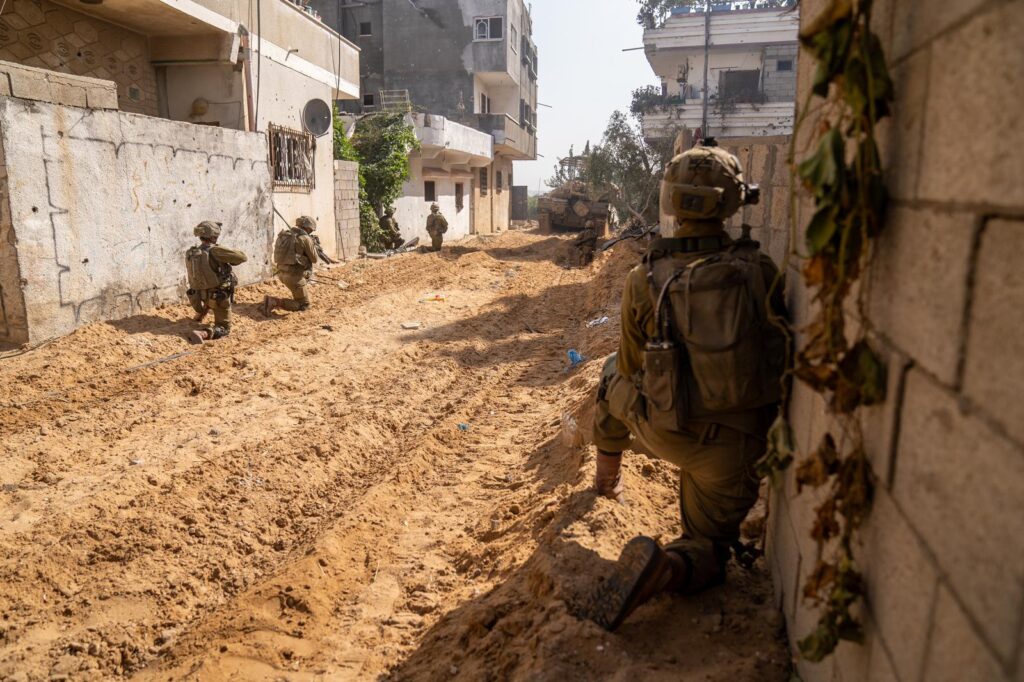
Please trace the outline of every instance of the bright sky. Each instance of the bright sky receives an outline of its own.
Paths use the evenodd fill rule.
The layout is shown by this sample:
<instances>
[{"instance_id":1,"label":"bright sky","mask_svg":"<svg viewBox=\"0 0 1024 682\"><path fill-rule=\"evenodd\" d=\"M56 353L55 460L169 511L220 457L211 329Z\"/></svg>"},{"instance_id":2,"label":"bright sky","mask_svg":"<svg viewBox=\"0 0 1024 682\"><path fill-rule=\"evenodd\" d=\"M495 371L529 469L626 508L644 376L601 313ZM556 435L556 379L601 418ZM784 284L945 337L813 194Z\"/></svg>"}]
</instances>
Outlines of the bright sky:
<instances>
[{"instance_id":1,"label":"bright sky","mask_svg":"<svg viewBox=\"0 0 1024 682\"><path fill-rule=\"evenodd\" d=\"M617 109L628 111L632 90L643 85L659 83L641 50L622 52L624 48L642 47L642 29L635 21L637 6L635 0L533 0L532 14L539 67L539 102L553 107L538 106L538 160L533 162L516 162L514 168L516 185L527 185L532 193L537 192L537 186L551 176L558 157L567 155L570 145L579 153L589 139L592 144L599 142L611 114Z\"/></svg>"}]
</instances>

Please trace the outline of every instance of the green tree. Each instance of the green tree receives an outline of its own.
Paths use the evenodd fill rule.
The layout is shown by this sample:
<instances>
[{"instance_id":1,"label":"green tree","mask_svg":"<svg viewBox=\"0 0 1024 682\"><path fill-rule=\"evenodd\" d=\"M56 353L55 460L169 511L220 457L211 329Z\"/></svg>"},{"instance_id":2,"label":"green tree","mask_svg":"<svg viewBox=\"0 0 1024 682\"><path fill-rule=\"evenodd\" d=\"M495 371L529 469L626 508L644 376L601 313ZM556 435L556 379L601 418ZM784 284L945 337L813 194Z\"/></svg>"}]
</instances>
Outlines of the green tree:
<instances>
[{"instance_id":1,"label":"green tree","mask_svg":"<svg viewBox=\"0 0 1024 682\"><path fill-rule=\"evenodd\" d=\"M379 217L384 207L392 204L401 194L403 184L410 176L409 154L420 147L413 128L405 119L404 114L384 112L360 118L351 137L347 135L342 121L336 110L334 125L334 155L336 159L355 161L359 163L360 209L360 223L361 243L370 251L381 251L384 247L384 235L379 223Z\"/></svg>"}]
</instances>

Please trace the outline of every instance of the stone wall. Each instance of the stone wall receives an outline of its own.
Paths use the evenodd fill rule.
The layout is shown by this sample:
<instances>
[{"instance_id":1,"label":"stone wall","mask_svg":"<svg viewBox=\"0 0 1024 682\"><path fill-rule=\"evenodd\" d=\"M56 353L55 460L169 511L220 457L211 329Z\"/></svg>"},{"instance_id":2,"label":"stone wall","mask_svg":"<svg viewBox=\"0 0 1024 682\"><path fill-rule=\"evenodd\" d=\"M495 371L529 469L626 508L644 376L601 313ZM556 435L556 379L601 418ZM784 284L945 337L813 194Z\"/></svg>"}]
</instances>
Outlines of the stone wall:
<instances>
[{"instance_id":1,"label":"stone wall","mask_svg":"<svg viewBox=\"0 0 1024 682\"><path fill-rule=\"evenodd\" d=\"M223 244L246 251L250 260L236 270L242 283L253 283L271 275L270 257L273 238L266 136L259 134L181 123L116 111L88 109L0 97L0 138L7 177L0 195L0 223L3 302L9 318L0 328L11 342L35 341L62 335L86 323L135 315L160 303L182 301L186 287L182 253L196 241L191 229L203 219L224 222ZM12 292L8 263L17 261L16 289ZM24 310L23 317L11 317L11 310Z\"/></svg>"},{"instance_id":2,"label":"stone wall","mask_svg":"<svg viewBox=\"0 0 1024 682\"><path fill-rule=\"evenodd\" d=\"M158 116L157 92L155 71L149 60L147 38L125 28L82 14L45 0L8 0L0 18L0 59L43 69L113 81L116 85L121 110Z\"/></svg>"},{"instance_id":3,"label":"stone wall","mask_svg":"<svg viewBox=\"0 0 1024 682\"><path fill-rule=\"evenodd\" d=\"M335 160L334 165L335 212L335 230L338 256L345 261L356 258L360 244L360 223L359 202L358 163L354 162Z\"/></svg>"},{"instance_id":4,"label":"stone wall","mask_svg":"<svg viewBox=\"0 0 1024 682\"><path fill-rule=\"evenodd\" d=\"M867 580L865 644L845 644L822 664L798 663L804 682L1024 681L1024 411L1021 386L1024 381L1024 275L1018 262L1024 248L1023 131L1018 115L1024 110L1024 57L1019 38L1024 28L1024 3L976 0L875 2L874 20L893 70L897 92L894 119L883 125L881 142L892 200L870 277L869 314L875 326L874 343L887 357L890 377L888 401L864 414L865 445L877 478L876 501L856 555ZM813 490L796 495L792 468L773 490L769 534L769 560L793 645L815 627L818 612L801 598L801 587L816 558L810 532L816 499ZM801 454L815 448L830 420L819 397L798 383L792 398L792 417ZM790 305L798 328L809 319L808 295L791 270ZM815 64L801 53L797 102L808 92ZM826 6L824 0L801 2L804 24ZM803 154L809 139L801 134L796 147ZM802 130L813 131L819 123L812 117ZM801 204L800 223L808 220L807 204Z\"/></svg>"}]
</instances>

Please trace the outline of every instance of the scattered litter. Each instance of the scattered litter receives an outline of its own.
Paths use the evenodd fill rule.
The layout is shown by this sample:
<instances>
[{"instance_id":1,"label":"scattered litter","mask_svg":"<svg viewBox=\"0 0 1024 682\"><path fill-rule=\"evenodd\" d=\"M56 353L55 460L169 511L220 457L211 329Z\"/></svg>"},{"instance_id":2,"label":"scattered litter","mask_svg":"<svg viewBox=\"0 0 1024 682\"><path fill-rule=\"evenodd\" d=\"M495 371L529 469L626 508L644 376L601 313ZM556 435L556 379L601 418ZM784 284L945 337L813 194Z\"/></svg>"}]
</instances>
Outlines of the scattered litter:
<instances>
[{"instance_id":1,"label":"scattered litter","mask_svg":"<svg viewBox=\"0 0 1024 682\"><path fill-rule=\"evenodd\" d=\"M321 325L321 329L329 332L333 332L334 330L333 326L329 325Z\"/></svg>"},{"instance_id":2,"label":"scattered litter","mask_svg":"<svg viewBox=\"0 0 1024 682\"><path fill-rule=\"evenodd\" d=\"M574 448L582 445L582 441L578 423L574 416L568 412L563 412L561 420L561 425L560 436L563 446L567 448Z\"/></svg>"},{"instance_id":3,"label":"scattered litter","mask_svg":"<svg viewBox=\"0 0 1024 682\"><path fill-rule=\"evenodd\" d=\"M134 466L141 466L145 463L143 459L132 459L131 461L130 459L130 464Z\"/></svg>"},{"instance_id":4,"label":"scattered litter","mask_svg":"<svg viewBox=\"0 0 1024 682\"><path fill-rule=\"evenodd\" d=\"M574 368L585 360L585 359L577 349L571 349L567 351L568 358L571 364L570 368Z\"/></svg>"},{"instance_id":5,"label":"scattered litter","mask_svg":"<svg viewBox=\"0 0 1024 682\"><path fill-rule=\"evenodd\" d=\"M2 491L10 493L18 491L18 484L13 484L7 483L2 485Z\"/></svg>"},{"instance_id":6,"label":"scattered litter","mask_svg":"<svg viewBox=\"0 0 1024 682\"><path fill-rule=\"evenodd\" d=\"M340 289L347 290L350 286L348 283L343 280L339 280L335 283Z\"/></svg>"},{"instance_id":7,"label":"scattered litter","mask_svg":"<svg viewBox=\"0 0 1024 682\"><path fill-rule=\"evenodd\" d=\"M459 669L456 665L452 665L451 667L450 665L450 674L454 676L458 674Z\"/></svg>"},{"instance_id":8,"label":"scattered litter","mask_svg":"<svg viewBox=\"0 0 1024 682\"><path fill-rule=\"evenodd\" d=\"M586 323L586 328L592 328L598 326L603 325L609 322L609 316L602 316Z\"/></svg>"},{"instance_id":9,"label":"scattered litter","mask_svg":"<svg viewBox=\"0 0 1024 682\"><path fill-rule=\"evenodd\" d=\"M416 330L421 328L421 323L417 321L409 321L401 323L401 328L405 330Z\"/></svg>"},{"instance_id":10,"label":"scattered litter","mask_svg":"<svg viewBox=\"0 0 1024 682\"><path fill-rule=\"evenodd\" d=\"M602 652L605 650L605 646L603 645L598 645L595 647L598 652Z\"/></svg>"},{"instance_id":11,"label":"scattered litter","mask_svg":"<svg viewBox=\"0 0 1024 682\"><path fill-rule=\"evenodd\" d=\"M437 302L446 302L446 296L443 294L434 294L434 295L419 300L420 303Z\"/></svg>"},{"instance_id":12,"label":"scattered litter","mask_svg":"<svg viewBox=\"0 0 1024 682\"><path fill-rule=\"evenodd\" d=\"M464 423L460 423L457 425L459 430L465 432L469 431L470 427L469 424Z\"/></svg>"}]
</instances>

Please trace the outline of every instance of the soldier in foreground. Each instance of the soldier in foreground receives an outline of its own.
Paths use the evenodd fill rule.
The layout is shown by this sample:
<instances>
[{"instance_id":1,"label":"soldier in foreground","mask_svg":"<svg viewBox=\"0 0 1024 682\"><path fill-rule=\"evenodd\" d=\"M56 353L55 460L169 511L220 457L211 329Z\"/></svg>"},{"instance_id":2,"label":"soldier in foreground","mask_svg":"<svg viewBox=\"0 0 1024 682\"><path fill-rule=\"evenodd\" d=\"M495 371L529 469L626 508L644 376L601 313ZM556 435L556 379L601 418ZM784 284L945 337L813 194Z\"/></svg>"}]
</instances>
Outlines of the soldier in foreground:
<instances>
[{"instance_id":1,"label":"soldier in foreground","mask_svg":"<svg viewBox=\"0 0 1024 682\"><path fill-rule=\"evenodd\" d=\"M274 309L280 308L293 312L306 311L310 306L308 289L318 255L317 245L312 234L316 228L316 222L309 216L302 216L296 220L296 225L279 233L275 242L274 259L278 279L292 294L292 300L266 296L262 305L262 313L268 317Z\"/></svg>"},{"instance_id":2,"label":"soldier in foreground","mask_svg":"<svg viewBox=\"0 0 1024 682\"><path fill-rule=\"evenodd\" d=\"M196 321L201 322L209 312L213 311L214 323L189 334L190 342L198 344L230 335L231 311L237 279L232 270L233 266L246 262L247 256L243 252L216 245L221 232L221 222L203 221L194 228L194 234L200 238L200 244L189 248L184 256L189 289L187 293L189 301L196 313Z\"/></svg>"},{"instance_id":3,"label":"soldier in foreground","mask_svg":"<svg viewBox=\"0 0 1024 682\"><path fill-rule=\"evenodd\" d=\"M440 212L439 207L436 203L432 203L430 208L431 214L427 217L426 226L426 231L430 235L432 243L430 250L435 252L441 250L443 243L443 235L447 232L448 226L447 220Z\"/></svg>"},{"instance_id":4,"label":"soldier in foreground","mask_svg":"<svg viewBox=\"0 0 1024 682\"><path fill-rule=\"evenodd\" d=\"M385 209L385 215L380 218L380 224L385 236L385 248L392 250L397 250L401 248L405 242L402 237L400 229L396 219L394 217L395 210L393 206L390 206Z\"/></svg>"},{"instance_id":5,"label":"soldier in foreground","mask_svg":"<svg viewBox=\"0 0 1024 682\"><path fill-rule=\"evenodd\" d=\"M584 228L579 234L574 242L574 244L577 250L579 267L587 267L593 262L596 249L598 236L593 219L588 219L585 224Z\"/></svg>"},{"instance_id":6,"label":"soldier in foreground","mask_svg":"<svg viewBox=\"0 0 1024 682\"><path fill-rule=\"evenodd\" d=\"M753 469L765 450L767 430L777 410L785 355L785 336L770 322L770 313L785 314L780 292L767 302L778 270L748 236L733 242L725 232L723 222L746 204L758 202L758 189L745 183L738 159L710 144L676 156L665 170L660 209L674 218L673 236L653 241L642 263L628 275L622 301L622 326L619 352L609 358L600 382L594 432L598 453L596 484L598 494L621 501L623 490L620 468L624 449L648 452L680 466L680 507L683 535L663 548L649 537L636 537L626 545L610 576L592 594L583 614L609 630L615 630L632 611L661 591L692 593L723 582L730 550L738 546L740 524L758 497L759 481Z\"/></svg>"}]
</instances>

